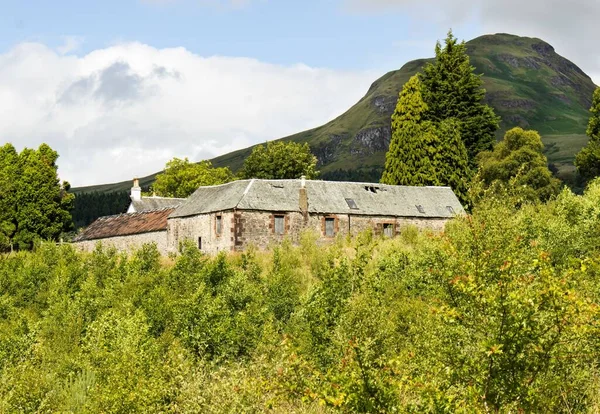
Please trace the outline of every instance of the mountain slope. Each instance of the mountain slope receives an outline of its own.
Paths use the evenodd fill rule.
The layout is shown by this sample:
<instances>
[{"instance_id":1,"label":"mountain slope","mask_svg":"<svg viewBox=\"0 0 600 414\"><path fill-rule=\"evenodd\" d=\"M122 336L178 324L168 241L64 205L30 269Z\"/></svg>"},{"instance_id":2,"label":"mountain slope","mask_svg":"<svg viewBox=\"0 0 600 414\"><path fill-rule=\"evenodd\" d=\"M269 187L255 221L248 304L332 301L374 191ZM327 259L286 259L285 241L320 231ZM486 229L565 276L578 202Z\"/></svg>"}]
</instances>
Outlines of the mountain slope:
<instances>
[{"instance_id":1,"label":"mountain slope","mask_svg":"<svg viewBox=\"0 0 600 414\"><path fill-rule=\"evenodd\" d=\"M482 74L486 92L486 100L502 118L500 137L506 129L516 126L538 130L542 135L550 162L555 164L563 178L569 179L574 155L586 142L585 131L592 94L595 86L590 78L574 64L557 54L551 46L542 40L505 34L483 35L466 43L467 49L476 72ZM375 179L382 167L391 134L390 127L390 118L395 106L398 94L404 83L426 63L429 59L420 59L406 63L401 69L387 73L373 83L363 98L342 115L322 126L280 139L309 143L320 162L320 168L325 178ZM251 147L213 158L213 166L230 166L234 171L240 168L246 156L251 152ZM129 181L119 183L73 189L74 192L126 190L131 186ZM150 185L154 178L154 174L141 179L141 185Z\"/></svg>"}]
</instances>

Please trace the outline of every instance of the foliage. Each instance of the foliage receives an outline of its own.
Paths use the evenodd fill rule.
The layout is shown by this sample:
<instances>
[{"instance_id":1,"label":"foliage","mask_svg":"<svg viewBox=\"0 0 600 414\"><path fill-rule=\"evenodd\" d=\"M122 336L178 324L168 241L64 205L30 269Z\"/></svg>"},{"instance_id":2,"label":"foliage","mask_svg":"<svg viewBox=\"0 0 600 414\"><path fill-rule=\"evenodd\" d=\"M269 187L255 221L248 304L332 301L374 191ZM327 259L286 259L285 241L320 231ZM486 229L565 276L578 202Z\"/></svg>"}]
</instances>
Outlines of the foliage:
<instances>
[{"instance_id":1,"label":"foliage","mask_svg":"<svg viewBox=\"0 0 600 414\"><path fill-rule=\"evenodd\" d=\"M472 163L479 152L491 149L495 139L495 133L499 126L499 119L489 105L482 103L486 93L482 86L483 82L480 76L474 73L475 68L471 64L464 41L459 43L450 30L443 48L438 40L435 49L435 61L427 64L423 68L423 72L419 75L422 85L423 99L427 106L427 111L423 113L423 118L437 123L449 119L455 119L459 124L462 139Z\"/></svg>"},{"instance_id":2,"label":"foliage","mask_svg":"<svg viewBox=\"0 0 600 414\"><path fill-rule=\"evenodd\" d=\"M352 239L341 239L330 245L317 245L313 233L304 234L298 247L286 242L272 250L206 256L191 243L183 243L177 257L162 258L154 245L146 245L129 255L99 246L91 253L77 252L72 246L41 243L31 252L18 252L0 257L0 412L202 412L213 413L240 412L305 413L356 412L545 412L572 413L597 412L600 408L597 361L600 350L600 259L600 180L594 180L581 197L566 189L547 203L517 205L501 194L485 195L467 216L455 218L438 234L405 227L394 240L366 232Z\"/></svg>"},{"instance_id":3,"label":"foliage","mask_svg":"<svg viewBox=\"0 0 600 414\"><path fill-rule=\"evenodd\" d=\"M70 186L68 182L60 183L57 176L57 165L58 153L53 150L46 144L42 144L37 150L26 148L19 154L11 144L5 144L0 150L0 190L3 194L0 204L0 251L6 251L12 243L19 249L27 249L32 247L35 240L39 239L50 240L57 240L62 233L72 229L72 221L70 213L73 206L73 195L68 193Z\"/></svg>"},{"instance_id":4,"label":"foliage","mask_svg":"<svg viewBox=\"0 0 600 414\"><path fill-rule=\"evenodd\" d=\"M192 163L186 158L184 159L174 158L167 163L164 171L156 176L156 179L152 186L152 190L156 195L166 197L186 198L196 191L198 187L222 184L232 181L234 177L231 171L227 167L213 168L211 162L206 160L196 163Z\"/></svg>"},{"instance_id":5,"label":"foliage","mask_svg":"<svg viewBox=\"0 0 600 414\"><path fill-rule=\"evenodd\" d=\"M399 97L395 112L392 116L392 136L384 170L381 180L382 183L398 185L450 185L461 201L465 202L467 192L466 183L471 179L466 150L461 140L458 123L454 119L443 120L437 125L430 121L425 121L424 117L428 110L428 105L422 100L422 89L418 76L413 76L405 85Z\"/></svg>"},{"instance_id":6,"label":"foliage","mask_svg":"<svg viewBox=\"0 0 600 414\"><path fill-rule=\"evenodd\" d=\"M265 146L259 145L253 148L252 152L245 160L242 168L239 173L240 178L245 179L255 178L264 179L297 179L304 175L308 179L312 179L317 177L319 173L316 169L317 159L311 152L308 143L301 144L291 141L268 141Z\"/></svg>"},{"instance_id":7,"label":"foliage","mask_svg":"<svg viewBox=\"0 0 600 414\"><path fill-rule=\"evenodd\" d=\"M552 176L547 164L547 158L542 154L543 144L537 131L527 131L517 127L506 132L504 139L495 146L494 150L481 153L478 159L479 170L475 179L474 192L481 192L486 191L497 194L507 191L522 202L545 201L558 194L560 190L560 181Z\"/></svg>"},{"instance_id":8,"label":"foliage","mask_svg":"<svg viewBox=\"0 0 600 414\"><path fill-rule=\"evenodd\" d=\"M592 107L589 109L591 114L586 132L589 138L587 145L576 155L575 164L581 176L586 182L596 177L600 176L600 88L596 88L593 95L592 102Z\"/></svg>"}]
</instances>

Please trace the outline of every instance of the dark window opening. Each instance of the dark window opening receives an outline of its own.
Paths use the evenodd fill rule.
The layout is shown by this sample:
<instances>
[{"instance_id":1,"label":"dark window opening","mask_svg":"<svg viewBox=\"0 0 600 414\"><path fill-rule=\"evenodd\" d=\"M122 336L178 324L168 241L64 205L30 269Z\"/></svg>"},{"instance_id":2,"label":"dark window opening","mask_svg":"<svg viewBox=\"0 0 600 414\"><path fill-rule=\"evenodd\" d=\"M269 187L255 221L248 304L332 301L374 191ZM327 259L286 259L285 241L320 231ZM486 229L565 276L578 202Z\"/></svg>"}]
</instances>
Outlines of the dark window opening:
<instances>
[{"instance_id":1,"label":"dark window opening","mask_svg":"<svg viewBox=\"0 0 600 414\"><path fill-rule=\"evenodd\" d=\"M349 198L346 198L345 200L348 205L349 208L352 209L358 209L358 207L356 203L353 199Z\"/></svg>"},{"instance_id":2,"label":"dark window opening","mask_svg":"<svg viewBox=\"0 0 600 414\"><path fill-rule=\"evenodd\" d=\"M384 223L383 226L383 233L385 237L390 237L390 238L394 237L394 224L392 223Z\"/></svg>"},{"instance_id":3,"label":"dark window opening","mask_svg":"<svg viewBox=\"0 0 600 414\"><path fill-rule=\"evenodd\" d=\"M334 237L335 233L335 229L334 227L335 223L335 219L333 218L325 218L325 236L328 237Z\"/></svg>"},{"instance_id":4,"label":"dark window opening","mask_svg":"<svg viewBox=\"0 0 600 414\"><path fill-rule=\"evenodd\" d=\"M216 235L219 236L221 235L222 229L222 217L221 215L217 215L216 218L216 223L215 227Z\"/></svg>"},{"instance_id":5,"label":"dark window opening","mask_svg":"<svg viewBox=\"0 0 600 414\"><path fill-rule=\"evenodd\" d=\"M415 205L415 206L420 213L425 213L425 211L422 205Z\"/></svg>"},{"instance_id":6,"label":"dark window opening","mask_svg":"<svg viewBox=\"0 0 600 414\"><path fill-rule=\"evenodd\" d=\"M201 250L202 250L202 238L200 237L198 237L198 249Z\"/></svg>"},{"instance_id":7,"label":"dark window opening","mask_svg":"<svg viewBox=\"0 0 600 414\"><path fill-rule=\"evenodd\" d=\"M282 235L284 234L285 230L284 224L285 222L285 216L283 215L275 215L274 218L274 230L275 234Z\"/></svg>"},{"instance_id":8,"label":"dark window opening","mask_svg":"<svg viewBox=\"0 0 600 414\"><path fill-rule=\"evenodd\" d=\"M456 213L455 212L452 206L446 206L446 209L452 214Z\"/></svg>"}]
</instances>

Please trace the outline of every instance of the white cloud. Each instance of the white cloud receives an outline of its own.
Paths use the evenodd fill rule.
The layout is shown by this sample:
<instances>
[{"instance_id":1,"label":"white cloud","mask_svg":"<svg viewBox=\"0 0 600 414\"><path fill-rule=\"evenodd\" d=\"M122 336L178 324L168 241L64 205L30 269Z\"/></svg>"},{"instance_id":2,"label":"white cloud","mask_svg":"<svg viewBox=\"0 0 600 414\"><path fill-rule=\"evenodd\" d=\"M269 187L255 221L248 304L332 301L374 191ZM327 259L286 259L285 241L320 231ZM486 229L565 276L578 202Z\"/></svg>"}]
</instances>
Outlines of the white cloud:
<instances>
[{"instance_id":1,"label":"white cloud","mask_svg":"<svg viewBox=\"0 0 600 414\"><path fill-rule=\"evenodd\" d=\"M538 37L553 45L557 52L582 68L596 83L600 85L600 56L597 52L597 40L600 36L600 25L597 20L600 15L600 1L596 0L457 0L424 0L417 2L410 0L343 0L350 8L364 12L389 12L393 10L411 15L423 26L434 25L440 32L440 37L445 37L445 31L450 27L466 24L477 26L482 34L501 32L524 36ZM455 33L459 38L461 33Z\"/></svg>"},{"instance_id":2,"label":"white cloud","mask_svg":"<svg viewBox=\"0 0 600 414\"><path fill-rule=\"evenodd\" d=\"M63 55L39 43L23 43L0 55L0 111L4 120L0 125L1 142L12 142L17 148L36 147L44 141L58 151L61 178L76 186L119 181L156 172L172 157L187 157L196 161L321 125L344 111L361 97L378 74L367 72L344 72L309 67L304 65L278 66L247 58L225 57L201 57L182 48L160 49L137 43L122 44L94 51L84 56Z\"/></svg>"}]
</instances>

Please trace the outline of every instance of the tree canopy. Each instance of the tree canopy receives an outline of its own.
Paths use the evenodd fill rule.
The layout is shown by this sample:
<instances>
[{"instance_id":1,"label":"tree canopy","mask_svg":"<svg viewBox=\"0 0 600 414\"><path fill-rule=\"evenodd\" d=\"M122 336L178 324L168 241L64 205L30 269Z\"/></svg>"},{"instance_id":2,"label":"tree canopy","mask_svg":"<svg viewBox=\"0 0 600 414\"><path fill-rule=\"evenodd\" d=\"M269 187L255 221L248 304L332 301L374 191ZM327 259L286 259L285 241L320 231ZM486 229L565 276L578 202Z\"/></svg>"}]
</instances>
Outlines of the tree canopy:
<instances>
[{"instance_id":1,"label":"tree canopy","mask_svg":"<svg viewBox=\"0 0 600 414\"><path fill-rule=\"evenodd\" d=\"M503 140L496 145L493 151L482 152L479 156L479 168L476 180L480 185L481 189L495 192L508 190L524 201L534 201L538 200L545 201L559 193L560 187L560 181L553 177L547 165L547 158L542 154L543 146L540 135L535 131L527 130L517 127L506 132Z\"/></svg>"},{"instance_id":2,"label":"tree canopy","mask_svg":"<svg viewBox=\"0 0 600 414\"><path fill-rule=\"evenodd\" d=\"M600 88L597 88L594 92L592 100L592 105L590 109L591 114L586 132L590 139L586 146L576 155L575 164L581 177L587 182L595 177L600 176Z\"/></svg>"},{"instance_id":3,"label":"tree canopy","mask_svg":"<svg viewBox=\"0 0 600 414\"><path fill-rule=\"evenodd\" d=\"M295 179L304 176L308 179L313 179L317 177L319 173L316 169L317 159L310 150L308 143L301 144L291 141L270 141L263 145L255 146L252 152L245 160L242 168L239 174L240 178L245 179L255 178L264 179Z\"/></svg>"},{"instance_id":4,"label":"tree canopy","mask_svg":"<svg viewBox=\"0 0 600 414\"><path fill-rule=\"evenodd\" d=\"M186 158L184 159L174 158L167 163L164 171L156 176L156 179L152 186L152 190L159 196L185 198L192 194L198 187L203 186L216 185L226 183L234 180L234 175L228 167L213 168L211 162L206 160L198 163L192 163Z\"/></svg>"},{"instance_id":5,"label":"tree canopy","mask_svg":"<svg viewBox=\"0 0 600 414\"><path fill-rule=\"evenodd\" d=\"M427 106L427 111L423 114L423 118L437 123L452 118L458 122L462 139L467 150L472 165L474 165L476 156L479 152L491 149L495 139L495 133L499 127L499 119L490 106L483 103L485 91L482 87L482 79L474 73L475 68L471 64L464 41L459 43L450 30L443 47L438 40L435 49L435 59L433 63L429 63L424 66L423 71L419 76L422 84L423 99Z\"/></svg>"},{"instance_id":6,"label":"tree canopy","mask_svg":"<svg viewBox=\"0 0 600 414\"><path fill-rule=\"evenodd\" d=\"M424 114L428 111L428 106L422 99L422 89L418 76L413 76L403 87L394 113L392 117L392 136L389 149L386 155L386 160L381 182L386 184L401 185L447 185L451 187L462 201L466 202L467 184L470 178L470 172L466 150L460 136L458 121L451 119L443 120L437 124L423 119Z\"/></svg>"},{"instance_id":7,"label":"tree canopy","mask_svg":"<svg viewBox=\"0 0 600 414\"><path fill-rule=\"evenodd\" d=\"M20 249L31 248L36 239L57 240L61 233L72 230L72 221L70 212L73 207L74 196L68 193L70 187L67 182L60 183L57 174L57 165L58 153L50 148L47 144L42 144L37 150L26 148L19 154L12 144L5 144L0 150L0 213L0 250L7 250L11 244Z\"/></svg>"}]
</instances>

